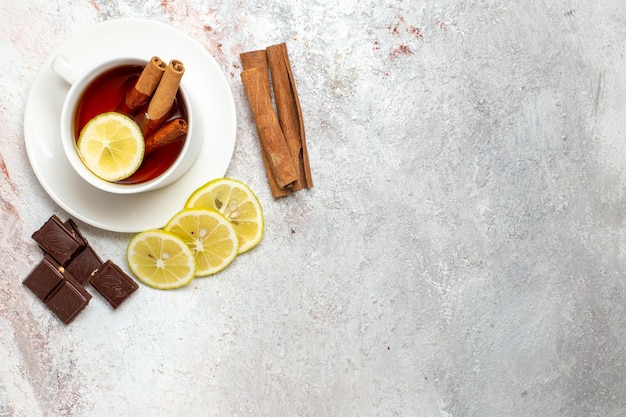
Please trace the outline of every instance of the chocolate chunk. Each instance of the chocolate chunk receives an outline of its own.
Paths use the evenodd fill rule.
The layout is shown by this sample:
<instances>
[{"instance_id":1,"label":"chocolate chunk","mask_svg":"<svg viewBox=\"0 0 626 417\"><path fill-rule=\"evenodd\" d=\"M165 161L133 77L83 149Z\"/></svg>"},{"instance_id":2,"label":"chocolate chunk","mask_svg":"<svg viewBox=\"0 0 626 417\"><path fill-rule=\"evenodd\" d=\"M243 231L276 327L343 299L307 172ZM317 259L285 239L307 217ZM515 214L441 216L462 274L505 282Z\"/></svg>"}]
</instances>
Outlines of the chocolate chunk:
<instances>
[{"instance_id":1,"label":"chocolate chunk","mask_svg":"<svg viewBox=\"0 0 626 417\"><path fill-rule=\"evenodd\" d=\"M92 297L90 293L86 290L74 276L62 267L60 267L61 272L66 281L70 282L86 299L90 300Z\"/></svg>"},{"instance_id":2,"label":"chocolate chunk","mask_svg":"<svg viewBox=\"0 0 626 417\"><path fill-rule=\"evenodd\" d=\"M103 263L101 259L90 245L86 245L64 268L83 286L87 284L90 281L97 270L102 267Z\"/></svg>"},{"instance_id":3,"label":"chocolate chunk","mask_svg":"<svg viewBox=\"0 0 626 417\"><path fill-rule=\"evenodd\" d=\"M69 261L84 245L71 234L57 216L53 215L44 224L40 229L33 233L32 238L38 243L42 250L51 256L55 260L62 265Z\"/></svg>"},{"instance_id":4,"label":"chocolate chunk","mask_svg":"<svg viewBox=\"0 0 626 417\"><path fill-rule=\"evenodd\" d=\"M89 282L96 270L102 266L103 262L94 249L89 244L87 239L81 232L78 226L74 220L70 218L64 222L64 226L77 241L81 242L84 248L77 253L65 266L66 270L70 272L78 281L83 286Z\"/></svg>"},{"instance_id":5,"label":"chocolate chunk","mask_svg":"<svg viewBox=\"0 0 626 417\"><path fill-rule=\"evenodd\" d=\"M138 288L138 284L130 277L118 266L108 259L101 268L96 272L91 281L91 285L111 304L113 308L117 308L124 301Z\"/></svg>"},{"instance_id":6,"label":"chocolate chunk","mask_svg":"<svg viewBox=\"0 0 626 417\"><path fill-rule=\"evenodd\" d=\"M60 285L65 279L54 263L50 258L44 257L41 261L24 280L23 284L31 290L40 300L45 302L49 297Z\"/></svg>"},{"instance_id":7,"label":"chocolate chunk","mask_svg":"<svg viewBox=\"0 0 626 417\"><path fill-rule=\"evenodd\" d=\"M70 233L70 234L84 245L88 244L87 240L81 232L78 226L73 219L69 218L63 223L65 227Z\"/></svg>"},{"instance_id":8,"label":"chocolate chunk","mask_svg":"<svg viewBox=\"0 0 626 417\"><path fill-rule=\"evenodd\" d=\"M75 281L66 278L61 285L49 298L45 303L48 308L57 315L60 320L66 324L69 324L88 304L91 298L91 296Z\"/></svg>"}]
</instances>

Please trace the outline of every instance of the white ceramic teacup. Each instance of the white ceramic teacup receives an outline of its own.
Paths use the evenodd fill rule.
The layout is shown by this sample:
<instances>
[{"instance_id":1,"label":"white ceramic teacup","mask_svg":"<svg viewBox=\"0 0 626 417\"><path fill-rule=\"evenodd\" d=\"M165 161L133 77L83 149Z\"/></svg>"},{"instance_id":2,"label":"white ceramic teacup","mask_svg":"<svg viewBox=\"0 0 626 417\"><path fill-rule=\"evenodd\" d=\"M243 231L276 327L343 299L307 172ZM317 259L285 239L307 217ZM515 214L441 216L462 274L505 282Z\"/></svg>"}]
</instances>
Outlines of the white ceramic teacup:
<instances>
[{"instance_id":1,"label":"white ceramic teacup","mask_svg":"<svg viewBox=\"0 0 626 417\"><path fill-rule=\"evenodd\" d=\"M107 71L117 67L129 65L138 65L145 66L148 61L137 58L125 57L108 60L86 69L78 67L71 63L64 56L58 55L51 63L52 70L71 85L63 104L60 122L60 129L62 144L68 160L80 177L93 186L107 192L119 194L134 194L158 189L168 185L179 179L191 166L199 153L202 143L201 138L194 134L194 116L192 99L186 89L182 80L179 89L186 112L188 129L187 135L182 150L170 167L157 177L144 182L129 184L112 182L101 179L89 170L82 161L79 155L76 143L79 132L75 132L74 124L76 108L86 88L99 76Z\"/></svg>"}]
</instances>

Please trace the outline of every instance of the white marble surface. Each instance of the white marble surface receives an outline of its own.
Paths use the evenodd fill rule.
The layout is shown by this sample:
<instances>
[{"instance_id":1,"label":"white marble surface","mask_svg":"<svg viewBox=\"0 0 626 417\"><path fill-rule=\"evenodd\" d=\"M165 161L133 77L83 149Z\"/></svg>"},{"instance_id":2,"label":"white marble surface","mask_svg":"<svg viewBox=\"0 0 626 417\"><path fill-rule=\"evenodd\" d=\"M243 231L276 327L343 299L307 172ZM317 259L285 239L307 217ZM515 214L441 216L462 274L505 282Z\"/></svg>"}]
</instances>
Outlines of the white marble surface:
<instances>
[{"instance_id":1,"label":"white marble surface","mask_svg":"<svg viewBox=\"0 0 626 417\"><path fill-rule=\"evenodd\" d=\"M186 0L136 1L8 0L0 5L0 138L0 216L2 279L0 290L0 416L516 416L626 416L626 229L624 181L626 177L626 8L623 0L451 1L288 1L276 3ZM105 20L127 17L146 18L172 25L196 39L216 58L228 79L235 98L238 120L236 149L227 175L247 182L257 192L266 212L266 235L261 244L214 278L199 280L181 291L161 292L143 287L116 312L97 296L75 322L65 327L20 283L42 255L29 236L52 214L67 217L42 190L30 167L24 147L23 113L30 86L45 59L76 32ZM239 53L287 41L303 107L315 187L279 201L271 198L261 163L256 135L239 77ZM101 255L123 265L128 235L81 226Z\"/></svg>"}]
</instances>

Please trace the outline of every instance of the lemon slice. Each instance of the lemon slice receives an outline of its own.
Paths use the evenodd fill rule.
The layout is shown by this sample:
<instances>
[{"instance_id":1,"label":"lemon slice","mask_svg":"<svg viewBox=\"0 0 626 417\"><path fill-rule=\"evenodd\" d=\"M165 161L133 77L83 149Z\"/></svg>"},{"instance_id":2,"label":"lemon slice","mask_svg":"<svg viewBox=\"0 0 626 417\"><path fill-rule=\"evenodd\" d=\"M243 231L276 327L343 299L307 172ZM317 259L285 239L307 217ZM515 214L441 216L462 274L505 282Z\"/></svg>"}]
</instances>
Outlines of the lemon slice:
<instances>
[{"instance_id":1,"label":"lemon slice","mask_svg":"<svg viewBox=\"0 0 626 417\"><path fill-rule=\"evenodd\" d=\"M94 117L85 125L80 134L77 143L78 152L85 166L97 176L108 181L117 181L127 178L135 172L141 164L145 153L144 137L138 125L130 118L122 114L114 112L107 112Z\"/></svg>"},{"instance_id":2,"label":"lemon slice","mask_svg":"<svg viewBox=\"0 0 626 417\"><path fill-rule=\"evenodd\" d=\"M147 230L136 235L130 240L127 250L127 261L131 271L139 280L149 286L159 289L172 289L181 287L190 283L195 276L195 265L194 256L189 248L181 238L171 233L160 230Z\"/></svg>"},{"instance_id":3,"label":"lemon slice","mask_svg":"<svg viewBox=\"0 0 626 417\"><path fill-rule=\"evenodd\" d=\"M239 248L238 253L242 253L251 249L261 241L264 233L264 219L263 212L260 202L250 187L239 181L228 178L218 178L205 184L192 193L186 202L185 207L192 208L205 208L219 211L233 224L239 240Z\"/></svg>"},{"instance_id":4,"label":"lemon slice","mask_svg":"<svg viewBox=\"0 0 626 417\"><path fill-rule=\"evenodd\" d=\"M176 234L189 246L195 258L197 276L205 276L214 274L222 270L234 260L238 252L238 239L234 227L223 215L216 211L204 209L184 209L173 216L163 230Z\"/></svg>"}]
</instances>

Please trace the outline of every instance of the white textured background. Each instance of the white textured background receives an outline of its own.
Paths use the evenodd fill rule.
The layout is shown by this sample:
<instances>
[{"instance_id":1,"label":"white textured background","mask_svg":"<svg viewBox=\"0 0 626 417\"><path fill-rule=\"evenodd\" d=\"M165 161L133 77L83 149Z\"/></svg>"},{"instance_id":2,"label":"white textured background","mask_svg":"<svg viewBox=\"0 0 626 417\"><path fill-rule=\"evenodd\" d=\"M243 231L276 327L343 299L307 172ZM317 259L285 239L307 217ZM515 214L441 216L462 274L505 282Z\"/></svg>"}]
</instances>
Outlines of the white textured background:
<instances>
[{"instance_id":1,"label":"white textured background","mask_svg":"<svg viewBox=\"0 0 626 417\"><path fill-rule=\"evenodd\" d=\"M626 230L624 181L626 174L626 5L623 0L440 1L400 0L248 2L238 1L7 0L0 7L0 265L0 417L11 416L364 416L476 417L493 416L626 417ZM214 278L199 280L181 291L161 292L143 287L116 312L97 296L72 325L63 327L20 283L41 256L30 236L52 213L67 217L42 190L29 166L23 142L23 112L30 85L48 55L76 32L104 20L136 16L168 23L198 40L219 62L233 89L239 121L235 154L227 175L248 182L260 197L266 213L266 236L259 246ZM256 135L240 81L239 53L286 41L302 101L315 188L278 201L271 198L260 159ZM124 251L130 236L81 226L101 255L124 265Z\"/></svg>"}]
</instances>

